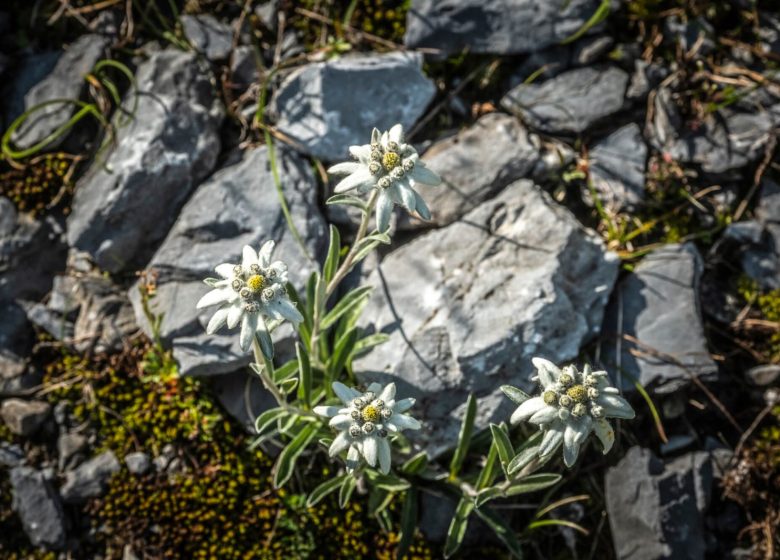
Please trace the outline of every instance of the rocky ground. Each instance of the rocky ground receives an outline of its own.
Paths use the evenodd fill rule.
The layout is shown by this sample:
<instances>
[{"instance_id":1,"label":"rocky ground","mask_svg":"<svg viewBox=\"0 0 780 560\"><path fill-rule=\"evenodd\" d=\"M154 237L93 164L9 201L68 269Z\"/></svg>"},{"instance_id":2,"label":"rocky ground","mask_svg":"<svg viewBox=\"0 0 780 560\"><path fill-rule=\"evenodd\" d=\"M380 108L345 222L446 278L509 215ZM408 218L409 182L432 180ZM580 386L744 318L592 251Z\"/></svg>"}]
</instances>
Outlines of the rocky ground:
<instances>
[{"instance_id":1,"label":"rocky ground","mask_svg":"<svg viewBox=\"0 0 780 560\"><path fill-rule=\"evenodd\" d=\"M780 198L780 8L770 0L514 0L438 2L434 0L101 2L13 2L0 8L0 71L4 99L0 199L0 553L5 558L390 558L398 537L398 507L377 518L357 498L345 513L332 502L306 509L301 496L329 473L324 454L312 457L308 472L284 492L270 489L271 446L249 450L253 420L269 403L232 334L205 335L206 316L194 306L214 265L237 258L242 245L275 238L298 290L326 251L328 224L337 224L346 240L357 225L353 214L324 204L333 187L323 169L348 157L347 146L367 142L371 128L403 123L411 140L445 184L422 192L434 214L431 223L396 215L393 249L366 263L358 278L376 287L362 320L363 328L389 333L389 341L355 361L361 381L393 379L405 395L417 397L424 428L414 443L435 458L447 459L469 392L478 396L477 427L507 418L511 404L497 389L506 383L530 389L531 356L592 362L610 371L639 414L635 422L621 425L616 448L605 458L591 447L552 497L532 495L533 503L499 505L522 536L530 558L772 558L780 556ZM423 493L413 557L438 557L454 505L441 496ZM473 527L464 554L505 554L478 525ZM280 352L290 351L293 332L280 333ZM275 185L280 185L297 235L289 225ZM543 523L533 524L535 511L550 505Z\"/></svg>"}]
</instances>

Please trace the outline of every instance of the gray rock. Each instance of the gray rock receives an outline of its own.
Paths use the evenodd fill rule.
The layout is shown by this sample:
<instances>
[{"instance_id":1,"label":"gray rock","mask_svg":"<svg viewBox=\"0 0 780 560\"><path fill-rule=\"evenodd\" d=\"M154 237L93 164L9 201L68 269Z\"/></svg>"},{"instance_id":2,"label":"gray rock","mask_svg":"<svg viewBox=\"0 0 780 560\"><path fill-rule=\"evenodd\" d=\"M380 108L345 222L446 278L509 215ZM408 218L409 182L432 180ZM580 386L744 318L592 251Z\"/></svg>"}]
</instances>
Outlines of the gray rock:
<instances>
[{"instance_id":1,"label":"gray rock","mask_svg":"<svg viewBox=\"0 0 780 560\"><path fill-rule=\"evenodd\" d=\"M124 460L130 473L137 475L142 475L148 472L152 465L151 458L145 453L140 451L128 453L125 457Z\"/></svg>"},{"instance_id":2,"label":"gray rock","mask_svg":"<svg viewBox=\"0 0 780 560\"><path fill-rule=\"evenodd\" d=\"M4 441L0 441L0 466L11 468L21 465L25 462L25 456L23 450L18 444L14 444Z\"/></svg>"},{"instance_id":3,"label":"gray rock","mask_svg":"<svg viewBox=\"0 0 780 560\"><path fill-rule=\"evenodd\" d=\"M646 560L670 559L700 560L705 558L706 542L704 515L710 502L713 479L713 469L709 454L705 452L696 452L665 462L655 457L651 451L634 446L616 466L608 470L605 479L606 503L617 559Z\"/></svg>"},{"instance_id":4,"label":"gray rock","mask_svg":"<svg viewBox=\"0 0 780 560\"><path fill-rule=\"evenodd\" d=\"M45 304L25 301L20 302L20 303L31 323L49 334L56 340L62 342L73 340L73 326L72 322L65 320L63 316L49 309Z\"/></svg>"},{"instance_id":5,"label":"gray rock","mask_svg":"<svg viewBox=\"0 0 780 560\"><path fill-rule=\"evenodd\" d=\"M231 71L231 81L236 90L243 91L253 83L257 81L259 77L255 55L255 48L251 46L239 46L234 50L232 54L230 67Z\"/></svg>"},{"instance_id":6,"label":"gray rock","mask_svg":"<svg viewBox=\"0 0 780 560\"><path fill-rule=\"evenodd\" d=\"M21 57L17 65L16 72L11 76L4 89L4 106L2 110L5 123L4 129L25 111L25 97L33 87L51 73L62 55L62 51L51 51L31 54Z\"/></svg>"},{"instance_id":7,"label":"gray rock","mask_svg":"<svg viewBox=\"0 0 780 560\"><path fill-rule=\"evenodd\" d=\"M592 66L569 71L549 80L540 83L522 84L509 91L501 101L501 105L507 110L518 115L532 128L551 134L577 134L583 132L599 121L621 110L624 105L624 99L629 77L622 69L610 66Z\"/></svg>"},{"instance_id":8,"label":"gray rock","mask_svg":"<svg viewBox=\"0 0 780 560\"><path fill-rule=\"evenodd\" d=\"M701 165L704 172L721 173L740 168L760 158L764 154L767 144L780 125L780 101L774 100L775 105L767 106L762 102L750 103L751 99L757 99L761 92L753 98L743 99L739 105L722 108L710 114L694 128L685 125L673 101L673 95L668 89L662 88L655 94L653 120L648 125L646 134L651 143L676 161Z\"/></svg>"},{"instance_id":9,"label":"gray rock","mask_svg":"<svg viewBox=\"0 0 780 560\"><path fill-rule=\"evenodd\" d=\"M152 303L155 313L165 313L160 335L173 345L174 357L180 362L180 372L185 375L205 375L231 372L248 363L250 357L239 349L237 332L224 330L218 335L207 335L204 328L215 309L197 310L194 305L208 289L201 280L214 274L214 267L224 262L239 262L243 245L250 245L256 249L265 241L272 239L277 242L276 255L288 264L290 280L299 289L314 268L293 237L285 221L274 186L267 149L263 146L240 154L201 185L183 208L175 225L148 267L158 273L157 294ZM277 149L276 153L281 182L296 227L304 240L309 254L316 257L323 253L326 234L325 224L317 207L317 191L313 176L306 162L289 150ZM132 288L129 293L139 323L148 333L149 328L143 313L137 288ZM277 340L286 336L281 330L273 337Z\"/></svg>"},{"instance_id":10,"label":"gray rock","mask_svg":"<svg viewBox=\"0 0 780 560\"><path fill-rule=\"evenodd\" d=\"M22 376L26 369L26 362L25 357L30 349L32 342L32 330L24 311L20 306L12 302L0 302L0 315L3 319L0 323L0 383Z\"/></svg>"},{"instance_id":11,"label":"gray rock","mask_svg":"<svg viewBox=\"0 0 780 560\"><path fill-rule=\"evenodd\" d=\"M77 351L82 352L93 351L98 353L116 351L124 347L130 337L138 331L133 308L127 296L107 278L102 276L88 276L80 278L78 283L79 313L74 326L74 345Z\"/></svg>"},{"instance_id":12,"label":"gray rock","mask_svg":"<svg viewBox=\"0 0 780 560\"><path fill-rule=\"evenodd\" d=\"M768 178L764 178L761 185L760 198L758 205L755 211L756 219L762 223L780 223L780 185Z\"/></svg>"},{"instance_id":13,"label":"gray rock","mask_svg":"<svg viewBox=\"0 0 780 560\"><path fill-rule=\"evenodd\" d=\"M24 98L24 110L28 110L39 104L59 99L79 99L88 84L83 77L92 70L98 60L106 56L108 39L98 34L87 34L81 36L65 50L50 73L27 92ZM22 148L31 147L44 139L67 121L77 110L76 105L56 103L34 112L12 136L13 143ZM63 140L63 136L48 147L53 148Z\"/></svg>"},{"instance_id":14,"label":"gray rock","mask_svg":"<svg viewBox=\"0 0 780 560\"><path fill-rule=\"evenodd\" d=\"M573 68L592 65L598 62L612 45L614 41L610 36L596 36L584 38L572 44L562 45L556 45L547 49L529 54L511 75L509 81L510 87L514 87L526 82L530 77L534 76L533 82L552 78L564 72Z\"/></svg>"},{"instance_id":15,"label":"gray rock","mask_svg":"<svg viewBox=\"0 0 780 560\"><path fill-rule=\"evenodd\" d=\"M644 198L647 149L639 127L635 122L622 127L594 146L590 153L589 169L591 182L603 205L610 210L617 211L633 208L641 204Z\"/></svg>"},{"instance_id":16,"label":"gray rock","mask_svg":"<svg viewBox=\"0 0 780 560\"><path fill-rule=\"evenodd\" d=\"M9 429L15 434L23 436L29 436L35 433L43 424L49 416L51 412L51 407L48 402L40 401L31 401L15 398L11 398L3 401L0 407L0 416Z\"/></svg>"},{"instance_id":17,"label":"gray rock","mask_svg":"<svg viewBox=\"0 0 780 560\"><path fill-rule=\"evenodd\" d=\"M411 435L435 457L455 443L468 393L474 393L478 399L477 428L486 428L488 422L505 418L513 406L498 389L505 382L531 390L532 356L542 356L559 363L576 357L583 343L598 333L604 307L617 274L618 258L606 251L597 235L581 227L572 214L527 180L519 180L448 227L427 233L388 255L367 281L376 288L363 315L363 325L389 334L390 340L354 362L361 380L395 381L400 395L418 398L415 413L424 423L424 429Z\"/></svg>"},{"instance_id":18,"label":"gray rock","mask_svg":"<svg viewBox=\"0 0 780 560\"><path fill-rule=\"evenodd\" d=\"M255 434L255 420L264 411L277 406L276 402L270 393L263 387L262 383L257 375L246 370L238 371L221 375L213 385L213 392L222 407L250 433Z\"/></svg>"},{"instance_id":19,"label":"gray rock","mask_svg":"<svg viewBox=\"0 0 780 560\"><path fill-rule=\"evenodd\" d=\"M509 54L522 54L538 51L559 43L572 35L584 25L597 9L599 2L592 0L493 0L489 2L474 0L414 0L408 13L405 40L406 46L412 48L424 47L438 49L445 55L460 52L465 49L472 53Z\"/></svg>"},{"instance_id":20,"label":"gray rock","mask_svg":"<svg viewBox=\"0 0 780 560\"><path fill-rule=\"evenodd\" d=\"M153 53L150 58L139 66L136 77L139 94L134 118L117 132L117 143L107 156L105 165L93 165L88 174L80 180L75 193L72 212L68 219L68 240L70 245L90 254L102 269L114 272L142 266L165 235L190 192L214 168L220 149L219 132L223 111L214 91L212 74L193 53L166 50ZM126 109L132 110L134 98L125 100Z\"/></svg>"},{"instance_id":21,"label":"gray rock","mask_svg":"<svg viewBox=\"0 0 780 560\"><path fill-rule=\"evenodd\" d=\"M63 499L66 503L77 503L102 496L106 490L110 478L121 469L120 464L113 452L109 450L102 453L81 464L78 468L66 474L66 480L62 487L60 492Z\"/></svg>"},{"instance_id":22,"label":"gray rock","mask_svg":"<svg viewBox=\"0 0 780 560\"><path fill-rule=\"evenodd\" d=\"M220 21L210 14L191 15L187 14L179 18L185 34L194 48L212 61L220 61L226 59L230 53L232 47L233 33L230 25Z\"/></svg>"},{"instance_id":23,"label":"gray rock","mask_svg":"<svg viewBox=\"0 0 780 560\"><path fill-rule=\"evenodd\" d=\"M422 55L409 52L391 53L348 56L325 62L309 64L292 73L282 84L271 101L270 112L277 117L277 129L297 143L300 150L319 159L334 161L348 158L348 146L368 143L373 126L385 131L398 122L406 128L411 127L423 113L435 93L435 85L422 72Z\"/></svg>"},{"instance_id":24,"label":"gray rock","mask_svg":"<svg viewBox=\"0 0 780 560\"><path fill-rule=\"evenodd\" d=\"M20 298L34 300L39 299L50 290L54 274L64 268L66 256L66 247L61 238L61 229L55 221L50 219L39 221L26 214L17 212L12 202L6 198L0 196L0 301L8 301Z\"/></svg>"},{"instance_id":25,"label":"gray rock","mask_svg":"<svg viewBox=\"0 0 780 560\"><path fill-rule=\"evenodd\" d=\"M59 466L60 470L73 467L79 462L79 456L87 448L87 437L78 433L73 432L69 433L61 433L58 438L57 443L57 448L59 456Z\"/></svg>"},{"instance_id":26,"label":"gray rock","mask_svg":"<svg viewBox=\"0 0 780 560\"><path fill-rule=\"evenodd\" d=\"M438 142L426 151L423 157L427 166L439 174L443 181L440 186L433 188L422 187L421 192L433 214L433 225L442 226L455 221L514 181L528 176L534 168L540 156L540 140L524 128L515 117L500 113L491 113L481 117L478 121L455 136ZM429 224L402 213L397 228L404 229Z\"/></svg>"},{"instance_id":27,"label":"gray rock","mask_svg":"<svg viewBox=\"0 0 780 560\"><path fill-rule=\"evenodd\" d=\"M702 270L702 260L694 244L689 243L682 245L668 245L649 254L636 266L635 270L620 282L613 295L606 313L603 331L602 360L607 369L616 377L616 383L628 391L634 390L633 377L646 387L654 386L658 393L671 393L689 384L692 376L710 376L716 373L716 366L708 350L702 327L699 300L699 287Z\"/></svg>"},{"instance_id":28,"label":"gray rock","mask_svg":"<svg viewBox=\"0 0 780 560\"><path fill-rule=\"evenodd\" d=\"M10 481L13 493L13 508L18 514L22 522L24 530L33 545L44 547L55 550L61 550L65 548L66 540L66 520L60 499L55 488L45 478L42 473L24 465L10 469Z\"/></svg>"},{"instance_id":29,"label":"gray rock","mask_svg":"<svg viewBox=\"0 0 780 560\"><path fill-rule=\"evenodd\" d=\"M749 369L746 373L747 378L753 385L764 387L773 385L780 377L780 365L774 364L766 364L768 365L757 366Z\"/></svg>"}]
</instances>

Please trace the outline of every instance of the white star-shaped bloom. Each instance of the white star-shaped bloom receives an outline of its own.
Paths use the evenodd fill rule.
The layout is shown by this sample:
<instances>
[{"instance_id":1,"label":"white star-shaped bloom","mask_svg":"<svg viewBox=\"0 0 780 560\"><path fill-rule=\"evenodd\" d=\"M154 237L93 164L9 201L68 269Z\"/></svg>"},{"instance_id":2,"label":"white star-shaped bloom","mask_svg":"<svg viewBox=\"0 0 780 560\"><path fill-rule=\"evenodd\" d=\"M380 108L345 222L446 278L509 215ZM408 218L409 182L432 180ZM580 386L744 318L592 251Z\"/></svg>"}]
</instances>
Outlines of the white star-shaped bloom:
<instances>
[{"instance_id":1,"label":"white star-shaped bloom","mask_svg":"<svg viewBox=\"0 0 780 560\"><path fill-rule=\"evenodd\" d=\"M630 404L621 396L616 388L610 386L607 373L603 371L592 372L590 366L586 365L582 373L572 364L562 370L546 359L535 357L532 361L539 374L532 379L539 381L543 389L542 395L524 401L513 413L510 420L512 424L528 421L537 425L544 433L540 446L539 455L544 458L554 452L563 444L564 463L570 468L576 461L580 447L592 431L602 443L604 455L610 450L614 442L615 434L607 418L633 419L636 415Z\"/></svg>"},{"instance_id":2,"label":"white star-shaped bloom","mask_svg":"<svg viewBox=\"0 0 780 560\"><path fill-rule=\"evenodd\" d=\"M361 194L377 189L379 191L376 209L377 229L381 232L387 231L394 205L399 205L428 221L431 217L430 211L425 202L415 188L418 183L434 186L441 184L441 178L434 172L426 167L413 146L403 142L403 126L397 123L388 131L381 133L376 129L373 130L370 144L350 147L350 152L357 161L340 163L331 167L327 172L338 175L347 175L335 187L335 193L344 193L355 190Z\"/></svg>"},{"instance_id":3,"label":"white star-shaped bloom","mask_svg":"<svg viewBox=\"0 0 780 560\"><path fill-rule=\"evenodd\" d=\"M409 398L395 401L396 386L393 382L384 387L377 383L372 383L364 393L335 381L332 386L336 395L342 402L344 406L319 406L314 408L315 413L331 419L329 425L340 432L329 447L329 453L332 458L347 449L347 471L352 472L358 468L361 456L369 466L374 467L378 464L381 472L388 474L391 464L391 447L388 438L391 433L398 433L406 429L416 430L421 427L420 422L404 413L414 405L415 399Z\"/></svg>"},{"instance_id":4,"label":"white star-shaped bloom","mask_svg":"<svg viewBox=\"0 0 780 560\"><path fill-rule=\"evenodd\" d=\"M204 295L197 304L198 309L216 305L221 305L207 324L207 333L212 334L226 324L231 329L241 324L240 345L245 352L249 349L255 334L267 334L266 318L281 320L285 319L296 324L303 321L303 317L288 296L286 289L287 277L287 265L281 261L271 262L271 255L276 244L272 241L267 241L257 254L250 246L243 247L243 258L241 264L222 263L215 268L220 279L207 279L206 283L214 289Z\"/></svg>"}]
</instances>

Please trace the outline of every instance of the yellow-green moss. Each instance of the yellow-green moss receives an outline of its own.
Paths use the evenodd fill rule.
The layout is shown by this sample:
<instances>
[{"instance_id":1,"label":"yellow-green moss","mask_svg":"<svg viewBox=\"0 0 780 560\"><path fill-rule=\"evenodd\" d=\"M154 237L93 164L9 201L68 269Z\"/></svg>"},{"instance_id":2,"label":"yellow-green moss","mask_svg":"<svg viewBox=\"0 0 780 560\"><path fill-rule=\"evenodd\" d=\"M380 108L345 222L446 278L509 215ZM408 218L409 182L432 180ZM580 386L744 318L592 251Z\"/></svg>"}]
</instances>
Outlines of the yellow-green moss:
<instances>
[{"instance_id":1,"label":"yellow-green moss","mask_svg":"<svg viewBox=\"0 0 780 560\"><path fill-rule=\"evenodd\" d=\"M45 211L54 201L70 194L72 186L68 178L68 174L74 161L73 157L62 153L54 153L34 158L22 164L17 168L5 165L0 174L0 195L7 197L13 202L20 211L27 212L37 215Z\"/></svg>"},{"instance_id":2,"label":"yellow-green moss","mask_svg":"<svg viewBox=\"0 0 780 560\"><path fill-rule=\"evenodd\" d=\"M356 0L350 20L351 27L396 43L402 43L405 30L406 15L411 5L411 0ZM288 14L288 19L296 30L302 34L307 49L313 49L322 46L322 33L323 23L295 12L293 8L301 8L315 12L332 20L334 24L328 27L328 35L334 36L341 33L343 21L351 4L351 0L336 0L325 3L314 0L303 0L305 1L291 3L292 9Z\"/></svg>"},{"instance_id":3,"label":"yellow-green moss","mask_svg":"<svg viewBox=\"0 0 780 560\"><path fill-rule=\"evenodd\" d=\"M123 470L110 481L107 495L86 505L97 534L89 552L119 558L125 545L130 543L137 554L154 553L155 557L198 559L354 559L393 558L399 535L383 533L356 496L344 511L339 508L334 495L312 508L306 508L306 493L332 474L325 455L311 466L304 479L304 488L274 490L271 481L272 461L261 452L249 448L250 438L215 406L199 379L179 377L170 356L145 346L132 349L123 355L91 361L71 354L60 357L47 367L44 383L51 389L47 397L52 401L69 400L72 413L79 422L88 422L98 435L98 447L112 449L120 457L129 451L142 450L155 456L167 445L172 445L183 468L171 473L151 472L140 477ZM408 558L425 559L434 557L431 551L418 537Z\"/></svg>"},{"instance_id":4,"label":"yellow-green moss","mask_svg":"<svg viewBox=\"0 0 780 560\"><path fill-rule=\"evenodd\" d=\"M773 290L761 293L756 282L746 276L742 276L738 280L737 290L745 302L753 306L760 319L769 323L780 324L780 289ZM770 328L757 330L759 344L759 351L768 355L769 360L776 363L780 361L780 329Z\"/></svg>"}]
</instances>

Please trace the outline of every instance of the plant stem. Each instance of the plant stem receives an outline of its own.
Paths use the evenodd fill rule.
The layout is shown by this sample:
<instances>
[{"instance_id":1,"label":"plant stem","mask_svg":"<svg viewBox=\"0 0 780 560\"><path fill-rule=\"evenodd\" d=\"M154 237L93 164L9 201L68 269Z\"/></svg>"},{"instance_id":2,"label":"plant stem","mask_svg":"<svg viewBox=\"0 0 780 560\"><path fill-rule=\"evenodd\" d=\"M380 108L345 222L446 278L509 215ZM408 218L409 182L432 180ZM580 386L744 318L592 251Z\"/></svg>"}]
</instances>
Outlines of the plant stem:
<instances>
[{"instance_id":1,"label":"plant stem","mask_svg":"<svg viewBox=\"0 0 780 560\"><path fill-rule=\"evenodd\" d=\"M316 364L321 367L319 355L320 318L328 300L333 294L342 280L351 270L354 265L354 260L357 254L357 248L368 232L368 227L372 213L376 204L379 192L377 189L373 189L370 196L365 209L354 241L347 255L326 287L324 297L319 305L315 306L313 320L310 348L310 354L312 358L312 363ZM326 388L329 396L331 389L329 384Z\"/></svg>"},{"instance_id":2,"label":"plant stem","mask_svg":"<svg viewBox=\"0 0 780 560\"><path fill-rule=\"evenodd\" d=\"M339 268L336 272L326 288L326 292L323 304L324 305L347 274L351 271L357 252L356 248L358 247L360 242L366 235L373 210L376 204L379 192L378 189L373 189L369 199L364 213L355 239L347 255Z\"/></svg>"},{"instance_id":3,"label":"plant stem","mask_svg":"<svg viewBox=\"0 0 780 560\"><path fill-rule=\"evenodd\" d=\"M274 369L272 361L267 358L263 353L258 340L255 336L252 344L255 361L259 367L256 370L263 383L264 387L270 392L280 407L290 412L300 416L306 416L319 419L321 418L312 412L304 410L292 405L287 401L285 396L277 387L272 378L272 373Z\"/></svg>"},{"instance_id":4,"label":"plant stem","mask_svg":"<svg viewBox=\"0 0 780 560\"><path fill-rule=\"evenodd\" d=\"M273 366L263 353L258 340L254 336L252 345L256 364L259 366L257 372L261 379L265 388L269 391L280 406L287 409L289 406L284 395L279 390L271 378L271 374Z\"/></svg>"}]
</instances>

